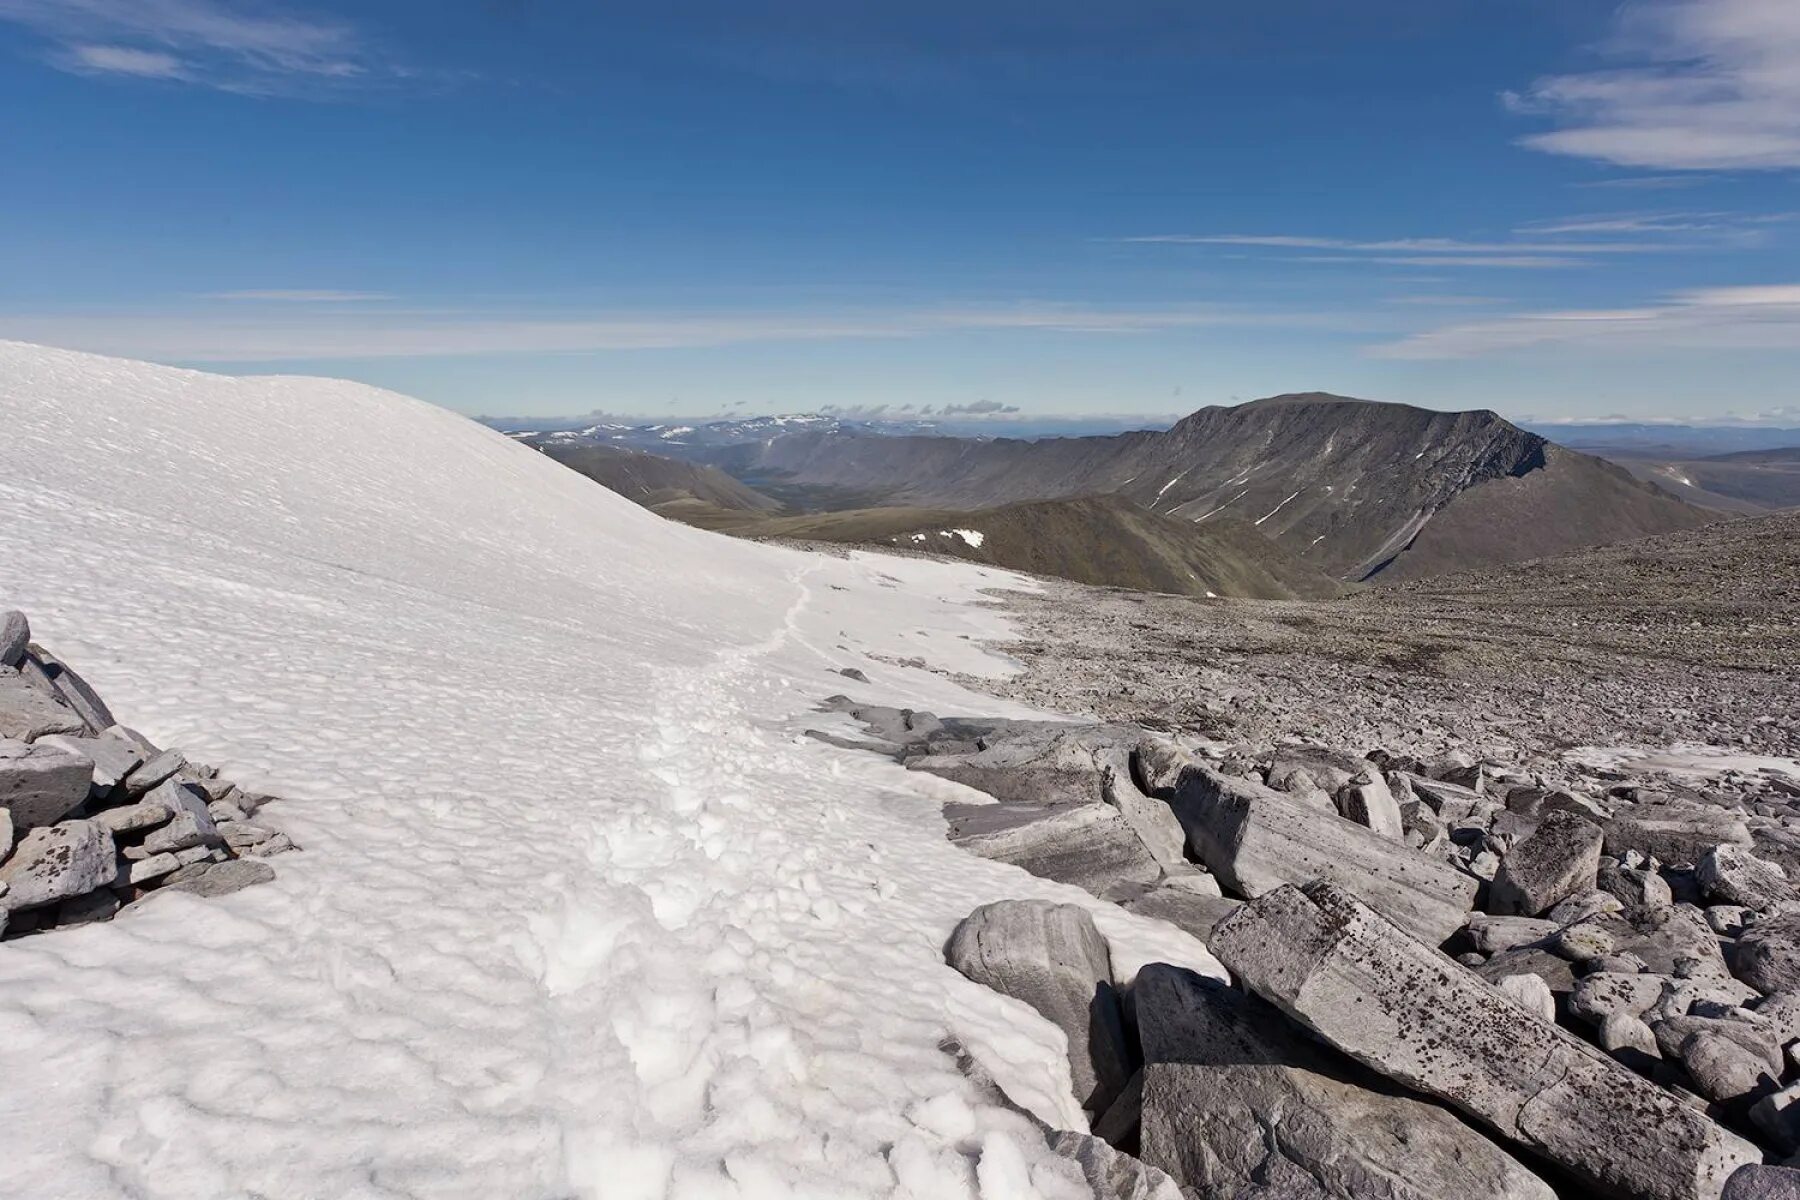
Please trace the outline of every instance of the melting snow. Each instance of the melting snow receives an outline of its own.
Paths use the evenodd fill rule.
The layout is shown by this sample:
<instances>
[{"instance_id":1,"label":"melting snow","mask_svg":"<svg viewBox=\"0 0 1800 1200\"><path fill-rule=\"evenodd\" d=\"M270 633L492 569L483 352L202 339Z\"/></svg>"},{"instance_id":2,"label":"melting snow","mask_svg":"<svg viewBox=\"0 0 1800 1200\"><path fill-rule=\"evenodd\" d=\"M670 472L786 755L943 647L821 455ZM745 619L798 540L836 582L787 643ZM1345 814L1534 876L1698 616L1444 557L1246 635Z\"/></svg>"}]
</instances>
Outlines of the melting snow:
<instances>
[{"instance_id":1,"label":"melting snow","mask_svg":"<svg viewBox=\"0 0 1800 1200\"><path fill-rule=\"evenodd\" d=\"M1220 511L1245 495L1249 489L1247 488L1242 490L1230 499L1199 517L1194 519L1196 522L1203 521Z\"/></svg>"},{"instance_id":2,"label":"melting snow","mask_svg":"<svg viewBox=\"0 0 1800 1200\"><path fill-rule=\"evenodd\" d=\"M1289 496L1268 513L1255 521L1255 525L1259 526L1275 515L1291 501L1305 490L1301 488Z\"/></svg>"},{"instance_id":3,"label":"melting snow","mask_svg":"<svg viewBox=\"0 0 1800 1200\"><path fill-rule=\"evenodd\" d=\"M136 727L285 800L263 811L305 849L277 860L274 882L217 900L165 895L115 921L8 943L0 955L0 1078L5 1079L6 1194L23 1197L746 1197L970 1196L972 1179L1029 1178L1014 1194L1083 1195L1077 1168L1049 1155L1036 1127L968 1082L939 1043L954 1038L1041 1120L1078 1128L1059 1031L1023 1006L964 980L941 962L948 932L974 905L1008 896L1046 896L1093 910L1122 976L1157 958L1220 971L1192 937L948 845L939 806L967 789L800 736L829 690L941 710L1027 714L895 660L991 674L1007 668L977 644L1005 633L979 589L1030 584L997 570L858 552L839 558L735 541L662 520L504 436L424 403L356 384L296 378L228 378L0 342L0 548L10 603ZM876 683L856 686L829 671L861 666Z\"/></svg>"},{"instance_id":4,"label":"melting snow","mask_svg":"<svg viewBox=\"0 0 1800 1200\"><path fill-rule=\"evenodd\" d=\"M963 529L959 528L946 532L945 536L953 535L959 537L972 548L980 548L985 540L985 534L979 530Z\"/></svg>"}]
</instances>

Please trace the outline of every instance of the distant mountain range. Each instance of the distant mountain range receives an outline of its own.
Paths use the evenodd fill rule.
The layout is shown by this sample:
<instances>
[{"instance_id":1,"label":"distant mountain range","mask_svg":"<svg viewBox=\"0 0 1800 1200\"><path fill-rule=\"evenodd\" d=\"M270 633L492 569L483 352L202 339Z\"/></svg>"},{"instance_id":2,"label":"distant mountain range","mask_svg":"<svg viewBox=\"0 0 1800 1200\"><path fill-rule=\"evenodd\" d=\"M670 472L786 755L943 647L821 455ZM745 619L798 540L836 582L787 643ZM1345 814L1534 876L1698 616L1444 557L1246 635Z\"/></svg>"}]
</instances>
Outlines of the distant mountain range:
<instances>
[{"instance_id":1,"label":"distant mountain range","mask_svg":"<svg viewBox=\"0 0 1800 1200\"><path fill-rule=\"evenodd\" d=\"M1697 425L1646 423L1526 423L1525 427L1563 445L1607 457L1655 457L1681 459L1704 458L1726 453L1800 447L1800 429L1757 425Z\"/></svg>"},{"instance_id":2,"label":"distant mountain range","mask_svg":"<svg viewBox=\"0 0 1800 1200\"><path fill-rule=\"evenodd\" d=\"M596 425L573 430L515 430L511 435L559 455L577 446L631 447L714 467L752 490L758 501L718 500L718 481L666 484L689 494L663 497L683 519L741 532L765 521L772 500L792 510L839 514L786 535L881 542L922 532L921 546L936 545L933 529L978 528L971 515L1010 506L1101 496L1127 501L1158 522L1136 522L1125 541L1149 556L1181 543L1162 522L1201 531L1237 521L1284 552L1277 576L1297 580L1300 569L1347 581L1396 581L1502 564L1693 526L1720 518L1609 462L1565 448L1485 411L1451 413L1307 392L1199 410L1166 429L1058 439L966 438L822 416L754 419L686 426ZM1080 513L1013 513L1007 528L1033 527L1045 538L1078 525L1088 545L1102 523L1117 532L1127 524L1117 508ZM1104 557L1083 551L1055 571L1093 582L1125 582L1115 567L1098 579L1079 573ZM1206 551L1192 546L1173 555L1188 564L1152 587L1172 588ZM1008 564L1034 570L1023 560L1047 561L1045 551L1027 555L1008 537ZM717 511L757 513L755 523Z\"/></svg>"}]
</instances>

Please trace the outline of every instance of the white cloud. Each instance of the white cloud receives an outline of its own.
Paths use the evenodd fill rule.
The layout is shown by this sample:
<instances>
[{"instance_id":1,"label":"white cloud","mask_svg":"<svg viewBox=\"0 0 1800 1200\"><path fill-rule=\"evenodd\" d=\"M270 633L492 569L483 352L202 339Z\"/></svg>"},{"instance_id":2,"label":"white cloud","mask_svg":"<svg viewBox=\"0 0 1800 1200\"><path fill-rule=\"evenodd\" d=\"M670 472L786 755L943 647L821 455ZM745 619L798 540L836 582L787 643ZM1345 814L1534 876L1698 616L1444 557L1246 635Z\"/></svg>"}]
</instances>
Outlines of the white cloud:
<instances>
[{"instance_id":1,"label":"white cloud","mask_svg":"<svg viewBox=\"0 0 1800 1200\"><path fill-rule=\"evenodd\" d=\"M1525 145L1552 153L1595 159L1622 166L1679 170L1773 169L1800 166L1800 4L1792 0L1652 0L1621 8L1614 35L1602 49L1620 65L1609 69L1541 78L1522 93L1508 93L1505 98L1516 111L1549 117L1559 128L1522 139Z\"/></svg>"},{"instance_id":2,"label":"white cloud","mask_svg":"<svg viewBox=\"0 0 1800 1200\"><path fill-rule=\"evenodd\" d=\"M1436 237L1361 240L1305 235L1171 234L1128 237L1117 240L1134 243L1238 246L1242 247L1333 250L1360 253L1393 253L1467 255L1539 253L1580 254L1657 252L1675 248L1664 244L1625 242L1485 242Z\"/></svg>"},{"instance_id":3,"label":"white cloud","mask_svg":"<svg viewBox=\"0 0 1800 1200\"><path fill-rule=\"evenodd\" d=\"M1291 257L1286 261L1333 264L1379 264L1383 265L1520 269L1561 269L1585 265L1583 259L1556 255L1508 255L1370 256L1321 255Z\"/></svg>"},{"instance_id":4,"label":"white cloud","mask_svg":"<svg viewBox=\"0 0 1800 1200\"><path fill-rule=\"evenodd\" d=\"M1213 327L1301 327L1368 328L1359 316L1249 311L1240 308L1116 309L1042 305L965 309L806 313L610 314L571 317L407 312L374 309L345 313L322 306L264 306L231 313L0 315L0 337L131 357L192 362L260 362L368 358L563 353L686 348L755 343L922 337L963 332L1045 331L1067 334L1124 336Z\"/></svg>"},{"instance_id":5,"label":"white cloud","mask_svg":"<svg viewBox=\"0 0 1800 1200\"><path fill-rule=\"evenodd\" d=\"M62 61L66 68L77 73L114 73L150 78L180 79L186 77L187 71L181 60L167 53L123 46L78 44L68 47Z\"/></svg>"},{"instance_id":6,"label":"white cloud","mask_svg":"<svg viewBox=\"0 0 1800 1200\"><path fill-rule=\"evenodd\" d=\"M1668 349L1745 350L1800 350L1800 284L1708 288L1677 293L1656 304L1633 308L1553 311L1525 313L1449 326L1374 347L1368 352L1378 358L1418 360L1464 359L1531 348L1569 347L1589 349L1634 351Z\"/></svg>"},{"instance_id":7,"label":"white cloud","mask_svg":"<svg viewBox=\"0 0 1800 1200\"><path fill-rule=\"evenodd\" d=\"M223 0L0 0L0 20L25 27L49 43L45 59L58 68L81 74L113 74L178 80L247 94L299 94L396 76L396 71L381 62L354 28L338 20L290 15L258 3Z\"/></svg>"},{"instance_id":8,"label":"white cloud","mask_svg":"<svg viewBox=\"0 0 1800 1200\"><path fill-rule=\"evenodd\" d=\"M386 293L319 289L252 289L209 293L203 298L233 301L250 301L316 303L374 302L392 300L392 296Z\"/></svg>"}]
</instances>

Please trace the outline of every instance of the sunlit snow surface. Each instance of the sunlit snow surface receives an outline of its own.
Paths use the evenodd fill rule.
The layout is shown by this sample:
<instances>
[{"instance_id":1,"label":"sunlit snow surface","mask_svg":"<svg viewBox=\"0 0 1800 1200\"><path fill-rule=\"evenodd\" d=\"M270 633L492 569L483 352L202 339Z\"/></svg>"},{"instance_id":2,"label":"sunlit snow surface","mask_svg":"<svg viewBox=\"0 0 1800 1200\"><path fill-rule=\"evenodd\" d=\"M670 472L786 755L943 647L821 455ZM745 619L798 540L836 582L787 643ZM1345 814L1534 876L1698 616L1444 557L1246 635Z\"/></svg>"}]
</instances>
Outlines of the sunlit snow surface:
<instances>
[{"instance_id":1,"label":"sunlit snow surface","mask_svg":"<svg viewBox=\"0 0 1800 1200\"><path fill-rule=\"evenodd\" d=\"M307 379L233 379L0 342L0 603L28 610L39 638L86 674L126 723L290 800L263 811L306 849L275 860L276 882L216 901L166 895L116 921L0 945L0 1195L25 1198L647 1197L1083 1196L1074 1167L1048 1157L1029 1121L983 1098L939 1045L955 1037L1024 1104L1055 1125L1079 1123L1054 1027L942 966L942 945L956 919L988 899L1038 894L1093 906L1124 973L1155 958L1209 965L1193 939L948 846L937 807L956 786L800 737L817 699L834 691L948 711L1021 712L999 700L963 695L932 673L870 661L870 652L962 669L1006 669L972 644L1003 632L977 590L1018 580L977 567L866 555L832 558L737 542L666 523L503 436L419 402L359 385ZM872 686L828 673L860 666Z\"/></svg>"}]
</instances>

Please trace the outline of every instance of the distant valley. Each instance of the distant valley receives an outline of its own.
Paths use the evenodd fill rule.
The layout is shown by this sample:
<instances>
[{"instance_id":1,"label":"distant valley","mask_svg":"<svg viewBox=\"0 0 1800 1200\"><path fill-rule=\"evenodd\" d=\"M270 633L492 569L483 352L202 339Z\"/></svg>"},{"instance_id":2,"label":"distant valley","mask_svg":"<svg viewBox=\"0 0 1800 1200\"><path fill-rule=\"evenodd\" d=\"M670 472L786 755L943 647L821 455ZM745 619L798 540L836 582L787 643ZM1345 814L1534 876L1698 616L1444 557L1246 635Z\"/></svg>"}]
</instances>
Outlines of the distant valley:
<instances>
[{"instance_id":1,"label":"distant valley","mask_svg":"<svg viewBox=\"0 0 1800 1200\"><path fill-rule=\"evenodd\" d=\"M1484 568L1702 525L1732 512L1774 509L1800 475L1761 450L1698 472L1633 459L1623 466L1564 447L1484 411L1451 413L1309 392L1196 411L1167 430L1035 439L958 437L817 415L682 425L599 424L571 429L512 429L510 434L668 517L743 536L851 542L936 552L1098 584L1191 594L1272 598L1318 596L1342 583L1403 581ZM1741 480L1716 493L1702 480ZM958 527L980 534L978 542L948 533ZM1761 500L1734 499L1757 486Z\"/></svg>"}]
</instances>

